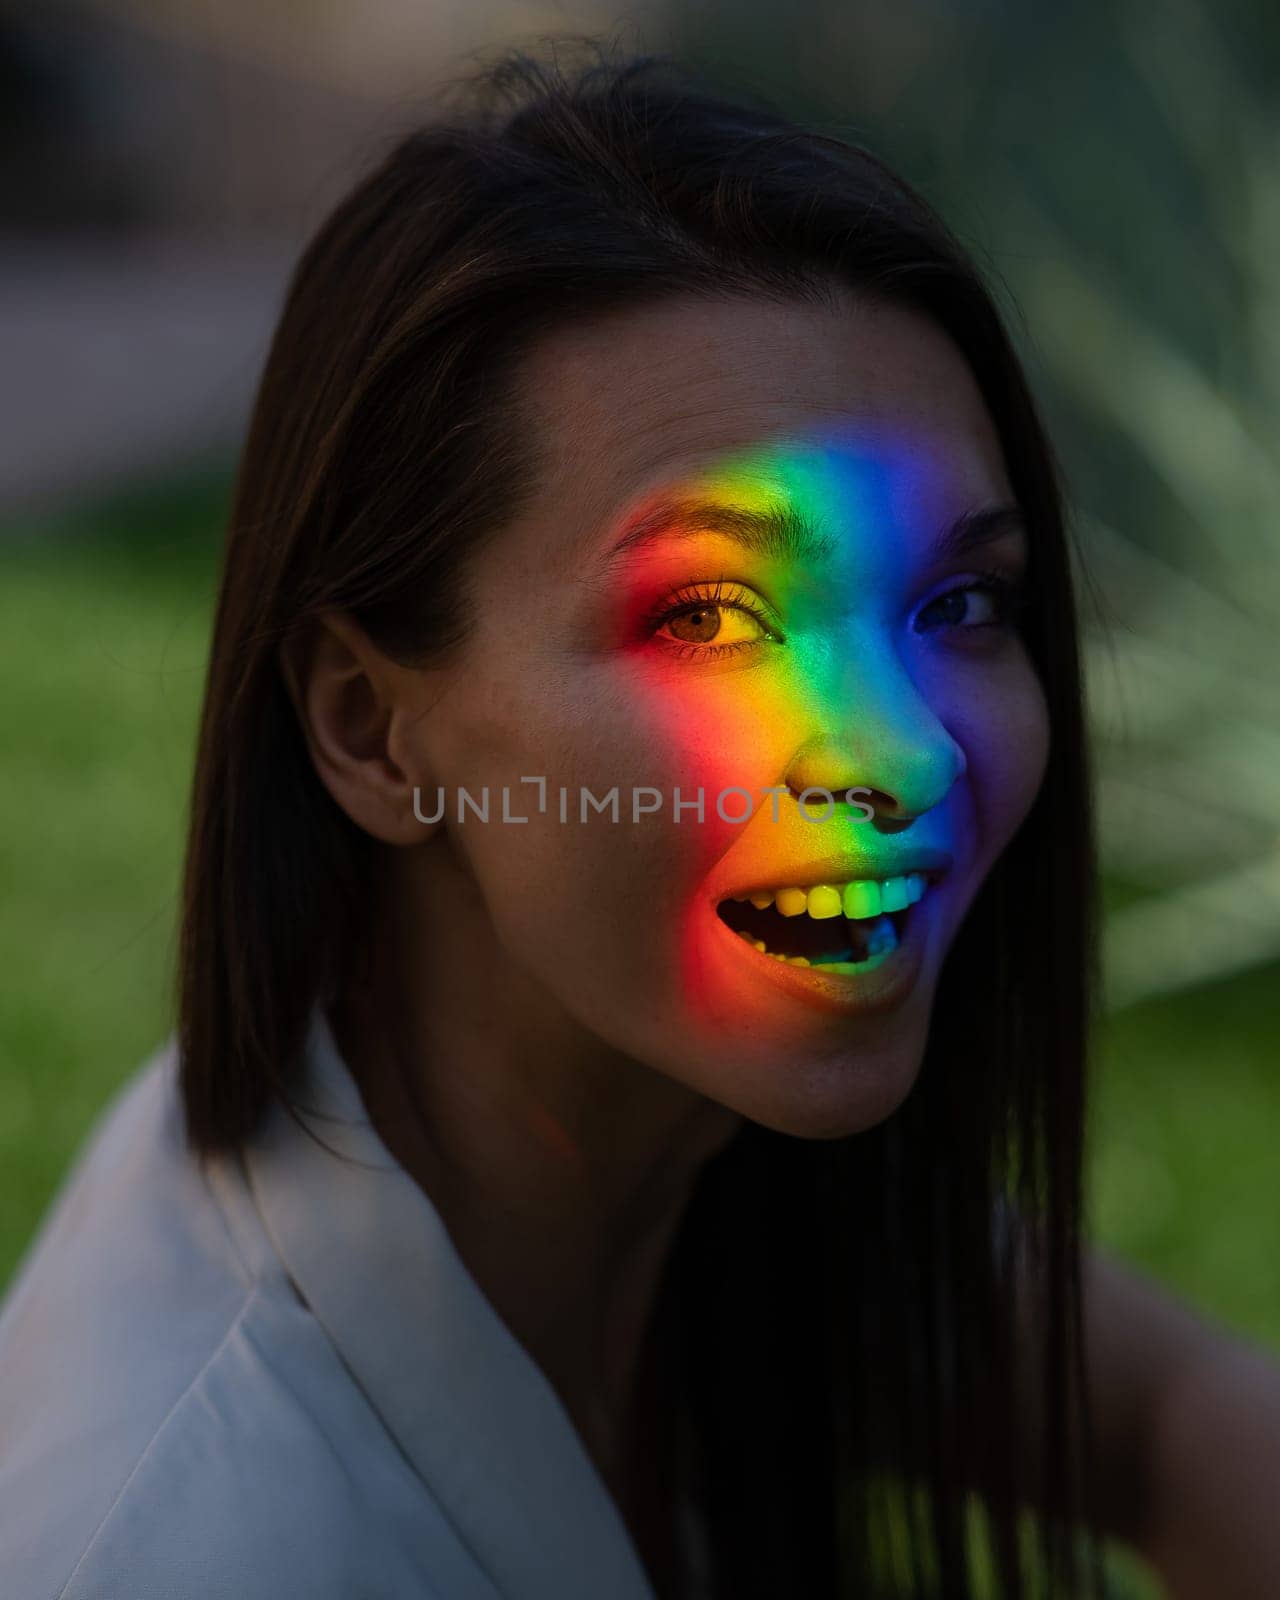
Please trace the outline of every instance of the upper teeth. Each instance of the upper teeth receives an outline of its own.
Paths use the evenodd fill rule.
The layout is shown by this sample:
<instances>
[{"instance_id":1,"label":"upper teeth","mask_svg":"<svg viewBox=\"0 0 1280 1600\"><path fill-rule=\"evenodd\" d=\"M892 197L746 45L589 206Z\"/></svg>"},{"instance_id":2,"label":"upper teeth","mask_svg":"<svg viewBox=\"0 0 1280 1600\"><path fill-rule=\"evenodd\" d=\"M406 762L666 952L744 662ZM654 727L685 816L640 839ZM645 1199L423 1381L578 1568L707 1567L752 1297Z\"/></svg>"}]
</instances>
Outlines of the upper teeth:
<instances>
[{"instance_id":1,"label":"upper teeth","mask_svg":"<svg viewBox=\"0 0 1280 1600\"><path fill-rule=\"evenodd\" d=\"M902 910L922 897L928 884L923 873L912 874L881 880L857 880L842 884L822 884L809 888L787 887L776 890L765 890L733 897L762 910L774 904L781 915L789 917L805 914L814 919L826 919L841 915L856 920L878 917L882 914Z\"/></svg>"}]
</instances>

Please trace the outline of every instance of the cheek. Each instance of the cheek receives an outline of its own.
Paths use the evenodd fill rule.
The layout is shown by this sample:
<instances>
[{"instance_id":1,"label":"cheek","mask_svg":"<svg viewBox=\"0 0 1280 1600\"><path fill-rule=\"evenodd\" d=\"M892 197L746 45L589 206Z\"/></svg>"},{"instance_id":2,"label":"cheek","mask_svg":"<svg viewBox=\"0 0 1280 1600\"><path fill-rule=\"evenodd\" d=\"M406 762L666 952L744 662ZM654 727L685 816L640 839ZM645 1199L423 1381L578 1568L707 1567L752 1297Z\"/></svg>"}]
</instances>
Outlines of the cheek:
<instances>
[{"instance_id":1,"label":"cheek","mask_svg":"<svg viewBox=\"0 0 1280 1600\"><path fill-rule=\"evenodd\" d=\"M706 788L709 800L721 790L735 785L747 788L777 782L795 742L797 721L795 697L776 672L763 671L758 660L706 667L656 659L629 673L618 695L630 721L653 750L667 781Z\"/></svg>"},{"instance_id":2,"label":"cheek","mask_svg":"<svg viewBox=\"0 0 1280 1600\"><path fill-rule=\"evenodd\" d=\"M977 809L983 844L990 859L1006 844L1029 811L1040 788L1047 764L1050 737L1048 713L1043 691L1029 661L1022 657L996 676L983 693L974 695L957 715L962 725L956 734L967 755L969 784Z\"/></svg>"},{"instance_id":3,"label":"cheek","mask_svg":"<svg viewBox=\"0 0 1280 1600\"><path fill-rule=\"evenodd\" d=\"M670 803L675 786L691 796L702 782L709 757L697 735L678 737L680 720L667 717L668 699L637 694L605 674L586 673L569 685L561 675L529 673L500 682L476 680L450 698L447 719L437 720L429 748L430 765L445 789L448 825L455 851L479 890L499 939L524 963L551 979L556 970L626 970L646 942L643 929L656 918L671 919L663 900L675 903L703 869L702 856L715 843L688 811L677 826ZM452 795L458 785L489 796L491 821L457 823ZM645 788L662 794L661 809L635 817L634 807L653 804ZM501 823L503 789L509 792L511 813L527 821Z\"/></svg>"},{"instance_id":4,"label":"cheek","mask_svg":"<svg viewBox=\"0 0 1280 1600\"><path fill-rule=\"evenodd\" d=\"M744 831L719 813L716 798L735 785L753 794L778 781L795 736L796 707L766 674L744 670L697 671L680 662L657 661L577 674L527 672L498 684L476 681L450 699L448 738L436 738L441 783L488 787L497 814L504 785L512 791L512 809L528 823L453 826L454 846L479 890L492 930L509 955L577 1012L598 1001L615 1019L652 1013L656 995L673 1001L690 987L686 955L679 937L691 901L712 868ZM582 807L583 789L602 801L616 787L618 820ZM646 787L662 797L658 808L634 819L633 795ZM547 811L537 814L538 789L520 778L545 777ZM703 810L672 811L677 789L687 802L702 794ZM724 809L731 818L741 815L736 800L727 796ZM563 786L567 821L560 821Z\"/></svg>"}]
</instances>

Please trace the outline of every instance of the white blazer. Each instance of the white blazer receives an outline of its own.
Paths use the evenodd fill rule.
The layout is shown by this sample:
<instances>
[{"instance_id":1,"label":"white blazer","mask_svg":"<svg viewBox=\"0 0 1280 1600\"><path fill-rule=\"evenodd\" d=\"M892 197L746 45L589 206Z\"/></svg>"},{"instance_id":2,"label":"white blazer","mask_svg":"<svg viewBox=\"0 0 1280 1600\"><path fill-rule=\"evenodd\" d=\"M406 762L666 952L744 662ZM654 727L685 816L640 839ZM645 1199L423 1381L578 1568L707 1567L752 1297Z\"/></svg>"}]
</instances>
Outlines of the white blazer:
<instances>
[{"instance_id":1,"label":"white blazer","mask_svg":"<svg viewBox=\"0 0 1280 1600\"><path fill-rule=\"evenodd\" d=\"M103 1115L35 1237L0 1312L0 1595L17 1600L291 1600L384 1600L653 1600L653 1592L622 1519L550 1383L496 1313L462 1263L434 1206L378 1139L322 1012L312 1016L301 1099L315 1133L347 1160L326 1152L275 1104L242 1157L216 1159L204 1173L183 1148L173 1039L146 1061ZM684 1532L694 1564L706 1563L697 1525L687 1511Z\"/></svg>"}]
</instances>

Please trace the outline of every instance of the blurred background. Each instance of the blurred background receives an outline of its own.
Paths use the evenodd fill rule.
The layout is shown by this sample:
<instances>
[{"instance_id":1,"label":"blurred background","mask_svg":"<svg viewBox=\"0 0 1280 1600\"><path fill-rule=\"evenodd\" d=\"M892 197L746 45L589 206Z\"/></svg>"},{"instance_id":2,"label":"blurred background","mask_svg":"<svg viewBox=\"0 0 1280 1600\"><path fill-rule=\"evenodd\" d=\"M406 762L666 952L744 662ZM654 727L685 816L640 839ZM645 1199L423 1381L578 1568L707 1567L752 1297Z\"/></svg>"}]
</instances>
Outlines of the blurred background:
<instances>
[{"instance_id":1,"label":"blurred background","mask_svg":"<svg viewBox=\"0 0 1280 1600\"><path fill-rule=\"evenodd\" d=\"M576 31L683 57L727 89L747 89L884 154L936 203L993 278L1050 419L1072 495L1086 587L1088 682L1097 741L1106 890L1107 1015L1098 1046L1088 1191L1093 1235L1243 1335L1280 1353L1280 322L1280 12L1267 2L1081 0L1062 8L998 0L655 1L634 6L529 0L277 0L45 3L0 12L0 684L0 1287L6 1282L96 1112L169 1030L169 986L187 786L223 521L248 407L292 259L341 193L478 53ZM1116 1593L1156 1595L1148 1574L1116 1556Z\"/></svg>"}]
</instances>

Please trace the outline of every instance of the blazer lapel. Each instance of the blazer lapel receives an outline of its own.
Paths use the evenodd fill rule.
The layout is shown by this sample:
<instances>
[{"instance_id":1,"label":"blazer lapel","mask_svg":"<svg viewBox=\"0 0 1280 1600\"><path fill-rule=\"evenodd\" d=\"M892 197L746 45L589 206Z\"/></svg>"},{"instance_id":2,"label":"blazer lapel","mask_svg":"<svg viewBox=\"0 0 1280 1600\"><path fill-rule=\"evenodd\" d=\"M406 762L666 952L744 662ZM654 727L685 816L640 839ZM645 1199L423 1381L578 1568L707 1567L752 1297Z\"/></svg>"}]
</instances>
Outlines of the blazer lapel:
<instances>
[{"instance_id":1,"label":"blazer lapel","mask_svg":"<svg viewBox=\"0 0 1280 1600\"><path fill-rule=\"evenodd\" d=\"M436 1208L378 1138L321 1009L311 1021L300 1112L314 1139L276 1103L245 1150L246 1170L266 1228L289 1274L386 1426L502 1595L519 1600L655 1600L625 1524L551 1384L494 1310L456 1252Z\"/></svg>"}]
</instances>

